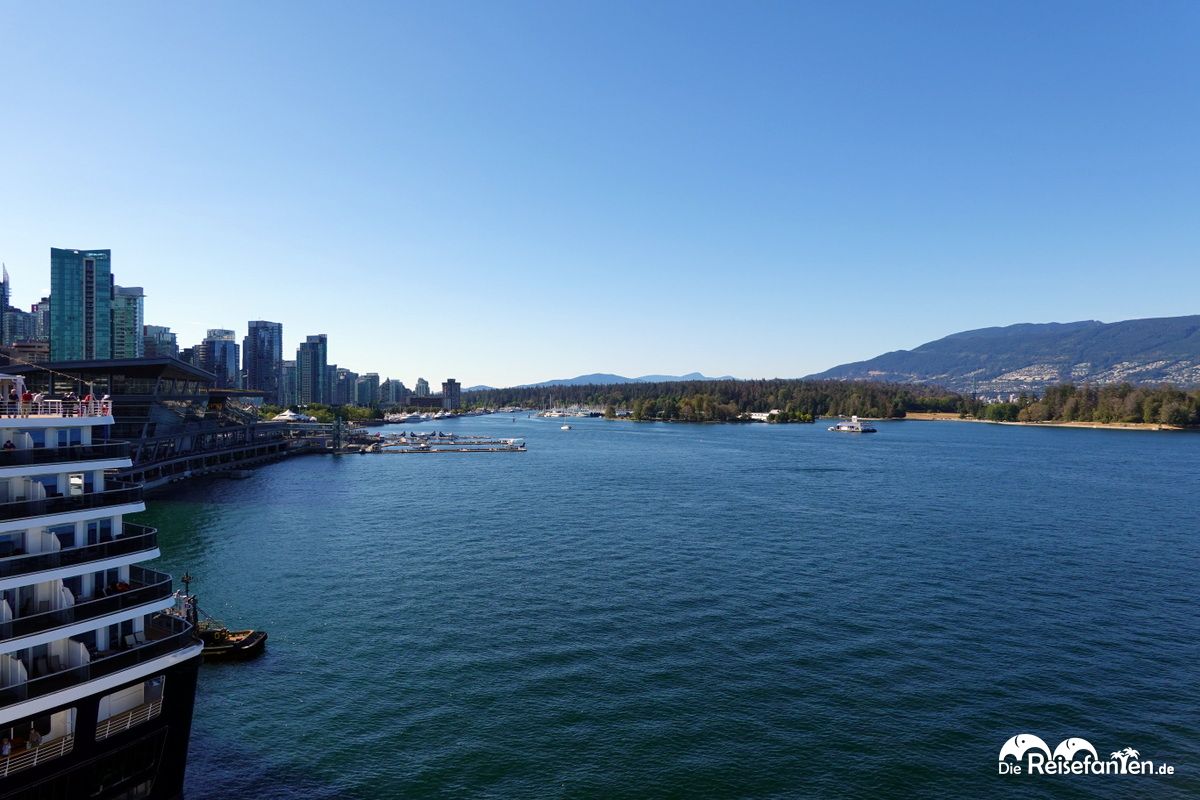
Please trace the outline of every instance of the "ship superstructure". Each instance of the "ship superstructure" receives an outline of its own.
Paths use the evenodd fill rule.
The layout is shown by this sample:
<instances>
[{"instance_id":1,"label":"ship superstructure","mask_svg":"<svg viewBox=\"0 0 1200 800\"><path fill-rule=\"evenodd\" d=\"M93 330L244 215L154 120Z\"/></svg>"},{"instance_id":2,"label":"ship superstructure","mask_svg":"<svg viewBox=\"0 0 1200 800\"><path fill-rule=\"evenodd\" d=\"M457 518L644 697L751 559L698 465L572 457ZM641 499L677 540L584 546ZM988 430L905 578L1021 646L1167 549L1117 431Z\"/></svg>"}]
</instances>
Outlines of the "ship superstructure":
<instances>
[{"instance_id":1,"label":"ship superstructure","mask_svg":"<svg viewBox=\"0 0 1200 800\"><path fill-rule=\"evenodd\" d=\"M181 793L201 646L189 621L164 612L175 604L171 577L139 565L159 555L156 530L124 520L127 515L145 510L141 486L116 482L109 472L131 467L129 444L106 439L113 420L107 401L28 394L22 376L0 376L0 797L171 798Z\"/></svg>"}]
</instances>

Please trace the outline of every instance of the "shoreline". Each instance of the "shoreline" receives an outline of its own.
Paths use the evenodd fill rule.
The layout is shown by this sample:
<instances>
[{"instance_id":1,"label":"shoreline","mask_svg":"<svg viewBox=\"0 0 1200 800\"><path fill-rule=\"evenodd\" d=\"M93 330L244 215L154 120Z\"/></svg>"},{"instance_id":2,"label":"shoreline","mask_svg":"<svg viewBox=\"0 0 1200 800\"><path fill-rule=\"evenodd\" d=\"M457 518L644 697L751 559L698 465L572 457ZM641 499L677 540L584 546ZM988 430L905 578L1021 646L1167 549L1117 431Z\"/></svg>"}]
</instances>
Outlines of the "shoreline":
<instances>
[{"instance_id":1,"label":"shoreline","mask_svg":"<svg viewBox=\"0 0 1200 800\"><path fill-rule=\"evenodd\" d=\"M999 421L964 417L948 412L909 412L899 420L934 421L950 421L980 423L997 425L1096 429L1154 431L1183 431L1188 430L1182 427L1156 423L1130 423L1116 422L1110 423L1075 421L1047 421L1043 422Z\"/></svg>"}]
</instances>

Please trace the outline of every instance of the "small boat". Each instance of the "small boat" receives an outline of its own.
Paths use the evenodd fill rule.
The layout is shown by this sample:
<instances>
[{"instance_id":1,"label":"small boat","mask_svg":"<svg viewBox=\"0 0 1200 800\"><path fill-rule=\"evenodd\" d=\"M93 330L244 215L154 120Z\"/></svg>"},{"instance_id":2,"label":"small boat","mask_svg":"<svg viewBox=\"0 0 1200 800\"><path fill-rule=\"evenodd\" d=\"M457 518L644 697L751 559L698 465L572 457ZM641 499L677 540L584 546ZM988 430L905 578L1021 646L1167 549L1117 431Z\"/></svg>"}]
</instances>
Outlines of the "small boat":
<instances>
[{"instance_id":1,"label":"small boat","mask_svg":"<svg viewBox=\"0 0 1200 800\"><path fill-rule=\"evenodd\" d=\"M176 593L177 607L167 611L186 618L193 625L197 635L203 644L202 657L207 661L247 659L259 655L264 651L268 634L264 631L251 629L230 631L225 625L198 607L196 596L190 593L190 582L194 579L186 572L181 579L185 586L184 593Z\"/></svg>"},{"instance_id":2,"label":"small boat","mask_svg":"<svg viewBox=\"0 0 1200 800\"><path fill-rule=\"evenodd\" d=\"M199 635L204 644L202 654L206 661L246 659L260 654L264 651L267 638L267 632L252 629L231 631L213 621L203 621L198 628Z\"/></svg>"},{"instance_id":3,"label":"small boat","mask_svg":"<svg viewBox=\"0 0 1200 800\"><path fill-rule=\"evenodd\" d=\"M572 430L572 426L568 424L563 424L560 429L566 431Z\"/></svg>"},{"instance_id":4,"label":"small boat","mask_svg":"<svg viewBox=\"0 0 1200 800\"><path fill-rule=\"evenodd\" d=\"M843 420L828 428L829 431L856 433L872 433L877 432L877 429L868 423L865 424L854 414L849 421Z\"/></svg>"}]
</instances>

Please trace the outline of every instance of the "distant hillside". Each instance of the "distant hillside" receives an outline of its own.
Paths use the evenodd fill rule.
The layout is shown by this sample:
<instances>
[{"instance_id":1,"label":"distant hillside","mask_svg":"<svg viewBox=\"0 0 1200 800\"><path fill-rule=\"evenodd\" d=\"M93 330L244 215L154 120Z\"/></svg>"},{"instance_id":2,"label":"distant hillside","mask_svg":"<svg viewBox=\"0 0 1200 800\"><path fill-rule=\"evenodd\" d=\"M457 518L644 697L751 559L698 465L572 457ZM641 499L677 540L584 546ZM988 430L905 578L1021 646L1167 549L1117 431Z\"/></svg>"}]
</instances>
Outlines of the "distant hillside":
<instances>
[{"instance_id":1,"label":"distant hillside","mask_svg":"<svg viewBox=\"0 0 1200 800\"><path fill-rule=\"evenodd\" d=\"M661 375L648 375L632 378L606 373L593 373L566 379L556 379L539 383L524 385L516 388L532 388L558 386L609 385L632 383L652 383L690 381L702 381L733 380L732 376L712 377L707 377L698 372L693 372L683 376Z\"/></svg>"},{"instance_id":2,"label":"distant hillside","mask_svg":"<svg viewBox=\"0 0 1200 800\"><path fill-rule=\"evenodd\" d=\"M1134 320L1106 324L1098 321L1010 325L956 333L910 350L889 352L869 360L838 366L809 378L820 379L869 380L940 385L956 391L1011 392L1040 389L1051 384L1169 383L1182 387L1200 385L1200 315Z\"/></svg>"}]
</instances>

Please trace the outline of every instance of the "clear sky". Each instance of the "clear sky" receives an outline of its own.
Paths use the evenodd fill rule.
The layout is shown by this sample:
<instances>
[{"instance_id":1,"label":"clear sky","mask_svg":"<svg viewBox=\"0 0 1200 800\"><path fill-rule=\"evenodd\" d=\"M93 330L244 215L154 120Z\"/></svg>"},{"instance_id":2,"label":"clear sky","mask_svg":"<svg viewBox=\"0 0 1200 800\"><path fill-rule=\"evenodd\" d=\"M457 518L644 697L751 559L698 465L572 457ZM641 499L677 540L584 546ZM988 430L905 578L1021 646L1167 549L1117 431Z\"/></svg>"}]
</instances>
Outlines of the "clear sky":
<instances>
[{"instance_id":1,"label":"clear sky","mask_svg":"<svg viewBox=\"0 0 1200 800\"><path fill-rule=\"evenodd\" d=\"M244 330L250 318L283 322L286 358L307 333L328 333L331 363L404 379L507 385L595 371L798 376L972 328L1030 321L1113 320L1200 312L1200 2L955 2L940 3L467 2L457 3L4 3L0 8L0 250L22 307L49 290L49 247L111 248L117 283L145 287L147 323L171 325L190 346L211 326Z\"/></svg>"}]
</instances>

